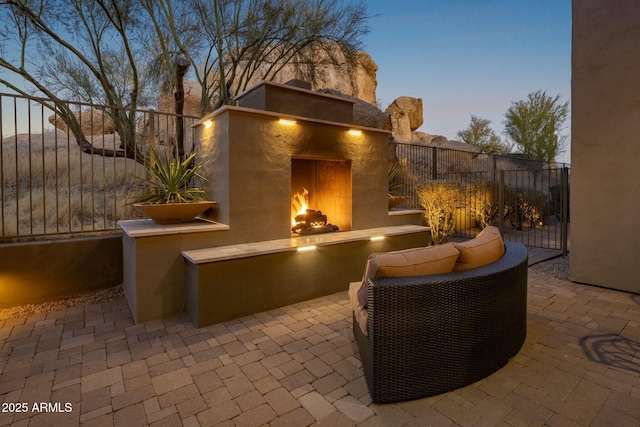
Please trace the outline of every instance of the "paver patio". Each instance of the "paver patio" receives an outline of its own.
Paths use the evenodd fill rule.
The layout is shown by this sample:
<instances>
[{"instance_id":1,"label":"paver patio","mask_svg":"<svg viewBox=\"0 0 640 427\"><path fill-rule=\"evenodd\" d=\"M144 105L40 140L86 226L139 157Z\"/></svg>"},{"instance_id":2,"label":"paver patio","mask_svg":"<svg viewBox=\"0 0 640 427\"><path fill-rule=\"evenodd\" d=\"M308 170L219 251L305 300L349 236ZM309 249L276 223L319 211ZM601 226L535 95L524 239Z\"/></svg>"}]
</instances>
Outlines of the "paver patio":
<instances>
[{"instance_id":1,"label":"paver patio","mask_svg":"<svg viewBox=\"0 0 640 427\"><path fill-rule=\"evenodd\" d=\"M528 335L522 350L507 366L487 378L462 389L429 398L395 404L379 405L371 404L352 331L347 291L200 329L194 328L186 316L134 325L125 300L0 321L0 425L30 426L63 425L143 425L304 426L309 425L352 426L452 425L473 426L512 425L586 426L636 426L640 424L640 296L568 282L529 270Z\"/></svg>"}]
</instances>

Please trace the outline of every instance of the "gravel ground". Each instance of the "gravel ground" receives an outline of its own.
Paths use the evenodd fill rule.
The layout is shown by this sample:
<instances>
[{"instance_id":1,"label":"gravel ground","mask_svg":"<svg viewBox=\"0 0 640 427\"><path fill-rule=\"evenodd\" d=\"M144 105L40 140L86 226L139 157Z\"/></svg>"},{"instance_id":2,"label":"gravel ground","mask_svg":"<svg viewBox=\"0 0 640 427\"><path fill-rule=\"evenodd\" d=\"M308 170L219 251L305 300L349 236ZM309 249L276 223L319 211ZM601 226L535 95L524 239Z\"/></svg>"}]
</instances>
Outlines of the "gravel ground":
<instances>
[{"instance_id":1,"label":"gravel ground","mask_svg":"<svg viewBox=\"0 0 640 427\"><path fill-rule=\"evenodd\" d=\"M568 280L569 276L569 256L561 256L556 258L536 264L530 267L531 270L540 273L548 275L556 278L564 280Z\"/></svg>"},{"instance_id":2,"label":"gravel ground","mask_svg":"<svg viewBox=\"0 0 640 427\"><path fill-rule=\"evenodd\" d=\"M114 287L89 293L70 299L40 304L32 304L4 309L0 309L0 321L13 318L27 317L36 314L93 304L97 304L120 299L124 297L122 284ZM568 281L569 263L569 256L563 256L533 265L530 270Z\"/></svg>"},{"instance_id":3,"label":"gravel ground","mask_svg":"<svg viewBox=\"0 0 640 427\"><path fill-rule=\"evenodd\" d=\"M36 314L76 307L93 304L98 304L120 299L124 297L122 284L114 287L88 293L77 297L64 300L38 304L30 304L22 306L0 309L0 321L13 318L26 317Z\"/></svg>"}]
</instances>

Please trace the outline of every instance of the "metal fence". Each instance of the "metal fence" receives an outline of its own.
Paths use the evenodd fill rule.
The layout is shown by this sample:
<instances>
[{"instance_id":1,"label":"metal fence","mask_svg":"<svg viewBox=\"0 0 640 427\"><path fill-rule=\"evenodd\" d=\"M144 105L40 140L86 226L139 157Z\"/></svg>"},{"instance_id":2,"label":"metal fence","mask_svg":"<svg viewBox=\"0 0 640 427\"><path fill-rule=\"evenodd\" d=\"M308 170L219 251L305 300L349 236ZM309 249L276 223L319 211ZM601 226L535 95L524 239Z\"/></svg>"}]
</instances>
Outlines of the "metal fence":
<instances>
[{"instance_id":1,"label":"metal fence","mask_svg":"<svg viewBox=\"0 0 640 427\"><path fill-rule=\"evenodd\" d=\"M393 143L390 149L391 159L400 165L400 172L396 178L396 192L407 197L400 207L406 208L422 208L417 191L419 184L434 181L458 181L464 196L456 214L456 237L472 238L488 223L498 226L506 241L519 241L528 246L561 250L565 253L569 250L569 183L570 169L567 164L546 165L541 162L512 155L493 155L417 145Z\"/></svg>"},{"instance_id":2,"label":"metal fence","mask_svg":"<svg viewBox=\"0 0 640 427\"><path fill-rule=\"evenodd\" d=\"M134 143L143 154L149 146L160 145L171 148L175 142L176 120L183 120L186 130L199 118L145 110L133 110L75 102L55 103L47 99L0 93L0 243L48 237L101 233L117 230L117 221L141 217L129 204L147 185L135 178L146 174L141 159L100 155L101 150L122 153L123 142ZM487 183L500 201L500 214L496 220L507 240L513 238L529 245L567 249L568 214L567 210L569 169L564 165L547 166L533 160L512 156L500 156L417 145L392 143L390 147L391 159L399 161L401 173L396 177L397 192L408 197L401 207L420 208L416 187L419 183L434 180L452 180L460 182L466 190L464 213L459 215L458 234L463 237L471 237L479 230L477 210L473 205L479 199L470 192L479 183ZM74 115L91 150L79 143L60 113L60 107ZM110 118L125 113L133 123L134 132L124 135ZM193 130L185 133L185 149L192 151L196 142ZM547 201L534 210L530 206L533 199Z\"/></svg>"},{"instance_id":3,"label":"metal fence","mask_svg":"<svg viewBox=\"0 0 640 427\"><path fill-rule=\"evenodd\" d=\"M135 178L146 174L141 159L99 155L101 151L111 150L122 155L123 138L110 118L117 114L125 114L133 120L134 132L128 136L142 152L149 145L172 145L175 141L175 119L184 119L184 128L188 129L198 118L144 110L117 109L113 107L75 102L66 102L61 105L75 115L86 140L93 148L89 150L80 146L75 136L62 118L59 108L51 100L0 93L0 243L49 236L106 232L117 230L117 221L139 217L129 203L143 190L143 181ZM185 136L185 148L192 149L194 142L194 131L186 131Z\"/></svg>"}]
</instances>

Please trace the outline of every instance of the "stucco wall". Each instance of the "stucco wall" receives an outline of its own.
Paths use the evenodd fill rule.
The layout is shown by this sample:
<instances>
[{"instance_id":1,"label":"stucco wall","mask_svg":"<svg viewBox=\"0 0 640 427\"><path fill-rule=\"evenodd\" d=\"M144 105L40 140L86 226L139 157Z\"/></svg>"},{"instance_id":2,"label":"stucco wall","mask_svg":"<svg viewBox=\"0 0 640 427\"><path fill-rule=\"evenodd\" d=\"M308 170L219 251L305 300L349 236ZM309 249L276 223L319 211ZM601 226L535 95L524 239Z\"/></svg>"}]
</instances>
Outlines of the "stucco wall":
<instances>
[{"instance_id":1,"label":"stucco wall","mask_svg":"<svg viewBox=\"0 0 640 427\"><path fill-rule=\"evenodd\" d=\"M640 78L640 3L636 0L573 0L572 111L571 240L570 278L574 281L640 293L640 264L637 260L637 250L640 246L640 228L638 224L638 209L640 205Z\"/></svg>"},{"instance_id":2,"label":"stucco wall","mask_svg":"<svg viewBox=\"0 0 640 427\"><path fill-rule=\"evenodd\" d=\"M4 308L27 304L40 303L74 297L87 292L122 284L123 275L122 236L117 236L42 242L20 243L0 245L0 308Z\"/></svg>"}]
</instances>

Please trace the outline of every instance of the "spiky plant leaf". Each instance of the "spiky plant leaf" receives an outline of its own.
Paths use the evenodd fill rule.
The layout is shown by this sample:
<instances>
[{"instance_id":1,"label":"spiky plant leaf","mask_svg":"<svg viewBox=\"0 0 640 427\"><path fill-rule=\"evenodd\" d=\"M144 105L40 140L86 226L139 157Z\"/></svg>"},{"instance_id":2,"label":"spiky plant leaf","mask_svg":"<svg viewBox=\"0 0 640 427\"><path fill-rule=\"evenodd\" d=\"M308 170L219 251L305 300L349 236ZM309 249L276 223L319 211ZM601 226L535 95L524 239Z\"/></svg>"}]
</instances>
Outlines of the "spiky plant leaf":
<instances>
[{"instance_id":1,"label":"spiky plant leaf","mask_svg":"<svg viewBox=\"0 0 640 427\"><path fill-rule=\"evenodd\" d=\"M198 171L202 165L194 164L196 153L193 153L181 161L167 154L161 156L152 146L150 149L150 157L144 160L145 166L150 174L150 179L138 178L148 182L150 186L149 190L136 199L135 202L156 203L160 204L198 202L202 200L206 197L206 193L201 189L197 187L191 187L192 179L197 178L203 181L207 181Z\"/></svg>"}]
</instances>

